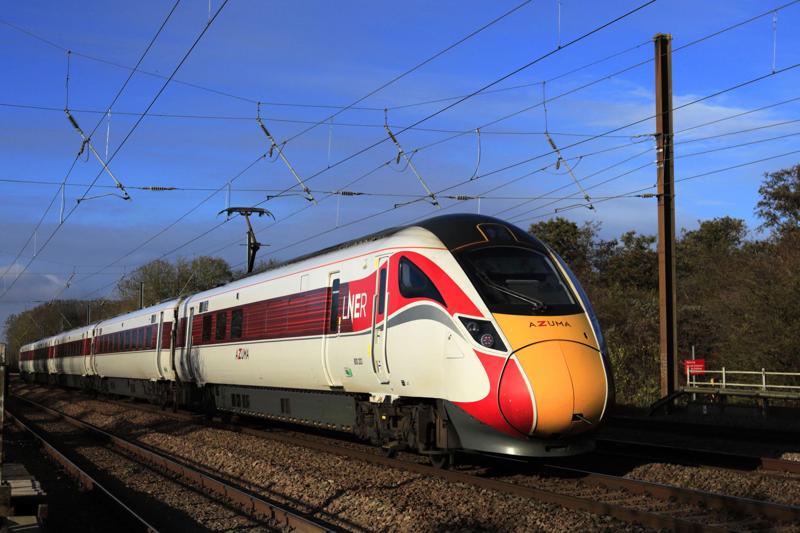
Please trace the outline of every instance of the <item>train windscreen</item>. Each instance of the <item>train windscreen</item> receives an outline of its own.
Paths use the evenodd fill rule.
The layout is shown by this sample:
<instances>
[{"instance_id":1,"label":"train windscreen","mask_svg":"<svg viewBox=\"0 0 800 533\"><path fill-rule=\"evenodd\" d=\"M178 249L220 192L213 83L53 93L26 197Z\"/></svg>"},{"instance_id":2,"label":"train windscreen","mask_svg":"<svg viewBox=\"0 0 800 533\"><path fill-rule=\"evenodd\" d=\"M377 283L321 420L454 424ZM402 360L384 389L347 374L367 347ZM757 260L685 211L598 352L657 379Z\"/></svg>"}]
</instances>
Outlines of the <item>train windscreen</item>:
<instances>
[{"instance_id":1,"label":"train windscreen","mask_svg":"<svg viewBox=\"0 0 800 533\"><path fill-rule=\"evenodd\" d=\"M578 313L582 311L581 307L558 270L546 255L533 249L511 246L494 246L465 251L457 255L459 260L489 308L493 312L512 314L539 315L558 315Z\"/></svg>"}]
</instances>

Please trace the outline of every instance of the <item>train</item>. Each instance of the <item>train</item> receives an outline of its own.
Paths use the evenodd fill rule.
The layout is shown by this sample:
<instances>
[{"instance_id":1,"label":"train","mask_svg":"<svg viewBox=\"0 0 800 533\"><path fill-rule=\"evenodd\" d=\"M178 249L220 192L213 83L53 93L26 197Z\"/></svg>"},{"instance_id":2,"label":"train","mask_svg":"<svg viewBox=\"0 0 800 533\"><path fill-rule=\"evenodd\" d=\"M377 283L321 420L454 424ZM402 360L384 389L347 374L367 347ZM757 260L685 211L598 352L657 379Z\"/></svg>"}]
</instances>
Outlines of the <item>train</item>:
<instances>
[{"instance_id":1,"label":"train","mask_svg":"<svg viewBox=\"0 0 800 533\"><path fill-rule=\"evenodd\" d=\"M389 229L288 261L267 271L205 291L173 299L21 346L20 372L24 380L148 400L159 404L195 408L225 416L243 415L349 433L389 451L409 450L428 455L433 465L446 466L459 451L533 458L577 455L593 448L592 436L615 400L612 373L598 320L576 276L553 249L526 231L493 217L455 213Z\"/></svg>"}]
</instances>

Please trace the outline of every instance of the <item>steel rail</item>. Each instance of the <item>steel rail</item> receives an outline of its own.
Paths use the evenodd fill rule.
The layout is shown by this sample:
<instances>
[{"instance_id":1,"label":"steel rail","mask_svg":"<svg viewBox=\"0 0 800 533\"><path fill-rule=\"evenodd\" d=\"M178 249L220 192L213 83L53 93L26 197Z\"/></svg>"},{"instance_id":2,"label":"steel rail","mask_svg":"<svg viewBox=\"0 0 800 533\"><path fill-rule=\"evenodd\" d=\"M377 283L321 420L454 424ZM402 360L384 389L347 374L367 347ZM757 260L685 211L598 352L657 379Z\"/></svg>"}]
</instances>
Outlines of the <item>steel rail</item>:
<instances>
[{"instance_id":1,"label":"steel rail","mask_svg":"<svg viewBox=\"0 0 800 533\"><path fill-rule=\"evenodd\" d=\"M305 516L272 502L267 501L250 492L226 482L221 479L193 468L169 456L165 453L139 445L104 430L98 427L27 398L13 394L11 396L47 413L61 418L71 425L99 436L107 440L116 447L129 453L138 459L164 471L170 472L204 491L213 493L218 496L237 505L251 515L265 518L279 527L303 533L340 531L340 529L322 521Z\"/></svg>"},{"instance_id":2,"label":"steel rail","mask_svg":"<svg viewBox=\"0 0 800 533\"><path fill-rule=\"evenodd\" d=\"M7 418L19 428L34 437L40 444L44 452L59 464L67 474L77 482L82 490L89 491L97 491L117 505L123 511L143 527L146 532L157 533L158 529L137 513L92 476L69 459L49 442L46 438L24 422L6 408L5 413Z\"/></svg>"},{"instance_id":3,"label":"steel rail","mask_svg":"<svg viewBox=\"0 0 800 533\"><path fill-rule=\"evenodd\" d=\"M228 424L205 420L201 415L187 411L168 412L149 405L139 405L124 401L108 400L113 403L219 429L304 447L321 452L331 453L379 465L407 471L456 483L462 483L485 489L561 506L602 516L610 516L629 523L635 523L658 529L667 528L674 531L728 531L729 527L697 522L675 517L670 514L639 510L617 503L611 503L464 473L397 459L332 443L257 429L238 424ZM635 495L650 496L659 500L679 502L721 511L729 511L750 516L754 514L769 519L793 522L800 521L800 507L759 500L748 499L640 480L632 479L557 465L547 464L544 468L579 475L586 485L616 490L625 490Z\"/></svg>"},{"instance_id":4,"label":"steel rail","mask_svg":"<svg viewBox=\"0 0 800 533\"><path fill-rule=\"evenodd\" d=\"M444 478L449 481L471 484L479 487L561 505L568 508L582 510L595 514L612 516L628 522L634 522L657 528L667 527L677 531L719 531L717 527L674 518L666 515L633 509L545 490L453 471L443 470L432 467L359 451L334 444L321 443L298 437L282 435L246 427L212 424L224 429L250 435L262 437L333 453L388 466ZM614 489L622 489L638 495L648 495L661 500L676 501L722 511L730 511L746 515L756 514L765 518L790 522L800 522L800 507L753 499L736 497L641 480L632 479L579 469L548 464L545 468L582 475L581 480L591 485ZM594 505L586 505L587 501Z\"/></svg>"},{"instance_id":5,"label":"steel rail","mask_svg":"<svg viewBox=\"0 0 800 533\"><path fill-rule=\"evenodd\" d=\"M626 490L635 494L655 496L660 499L679 501L723 511L731 511L744 515L756 514L765 518L793 523L800 523L800 506L795 506L748 498L737 497L665 484L616 476L579 468L568 467L560 465L548 464L544 466L549 470L582 475L581 480L596 485Z\"/></svg>"},{"instance_id":6,"label":"steel rail","mask_svg":"<svg viewBox=\"0 0 800 533\"><path fill-rule=\"evenodd\" d=\"M742 454L706 449L611 438L600 438L596 440L598 452L630 455L630 453L645 452L649 458L654 456L671 460L678 460L700 466L717 466L740 470L756 470L773 471L800 474L800 461L796 461L762 456Z\"/></svg>"},{"instance_id":7,"label":"steel rail","mask_svg":"<svg viewBox=\"0 0 800 533\"><path fill-rule=\"evenodd\" d=\"M703 524L693 523L673 516L634 509L619 504L600 502L592 499L564 494L544 489L531 487L438 468L388 457L333 444L282 434L273 433L244 426L204 421L194 414L182 411L171 412L158 411L165 415L180 420L192 422L214 428L271 440L326 453L330 453L383 466L431 477L440 478L451 483L460 483L536 501L558 505L570 509L582 511L601 516L609 516L625 522L639 524L657 529L668 529L679 532L720 532L726 529ZM110 400L111 402L145 411L157 412L152 406L138 405ZM58 411L42 406L60 416Z\"/></svg>"},{"instance_id":8,"label":"steel rail","mask_svg":"<svg viewBox=\"0 0 800 533\"><path fill-rule=\"evenodd\" d=\"M453 483L462 483L480 488L561 506L569 509L578 510L601 516L609 516L624 521L658 529L666 528L678 532L707 532L726 531L725 528L692 522L668 515L634 509L618 504L599 501L593 499L565 494L549 490L522 485L450 470L445 470L426 465L388 457L335 444L309 440L304 438L269 432L238 425L219 424L211 422L209 426L244 434L273 440L288 444L300 446L327 453L331 453L362 461L432 477L437 477Z\"/></svg>"}]
</instances>

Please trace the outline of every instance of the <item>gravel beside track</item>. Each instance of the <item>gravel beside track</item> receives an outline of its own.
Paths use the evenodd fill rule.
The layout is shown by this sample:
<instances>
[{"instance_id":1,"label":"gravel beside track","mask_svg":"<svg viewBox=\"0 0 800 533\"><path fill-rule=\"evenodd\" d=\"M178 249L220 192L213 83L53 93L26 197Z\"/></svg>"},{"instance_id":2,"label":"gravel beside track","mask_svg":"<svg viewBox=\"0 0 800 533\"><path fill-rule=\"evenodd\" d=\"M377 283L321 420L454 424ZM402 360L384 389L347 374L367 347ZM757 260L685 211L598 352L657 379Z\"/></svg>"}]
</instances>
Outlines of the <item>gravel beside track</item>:
<instances>
[{"instance_id":1,"label":"gravel beside track","mask_svg":"<svg viewBox=\"0 0 800 533\"><path fill-rule=\"evenodd\" d=\"M98 494L81 490L76 482L54 461L45 459L40 444L35 438L12 422L7 419L3 429L3 452L6 463L20 463L39 482L46 493L47 514L44 524L47 530L61 532L78 531L82 533L107 533L111 531L118 533L137 533L141 531L141 524L120 514L119 510Z\"/></svg>"},{"instance_id":2,"label":"gravel beside track","mask_svg":"<svg viewBox=\"0 0 800 533\"><path fill-rule=\"evenodd\" d=\"M352 530L412 531L528 531L537 530L560 531L597 531L634 529L629 525L612 519L526 499L371 464L276 441L177 421L171 417L92 399L70 392L26 386L17 388L16 392L107 430L136 440L182 458L195 466L205 467L271 499L288 503L294 507Z\"/></svg>"},{"instance_id":3,"label":"gravel beside track","mask_svg":"<svg viewBox=\"0 0 800 533\"><path fill-rule=\"evenodd\" d=\"M53 441L58 443L59 448L82 468L103 481L105 485L118 494L124 495L124 500L157 527L167 531L175 530L186 531L270 531L267 527L242 516L240 512L229 508L183 485L169 477L157 472L90 436L59 418L18 402L13 410Z\"/></svg>"},{"instance_id":4,"label":"gravel beside track","mask_svg":"<svg viewBox=\"0 0 800 533\"><path fill-rule=\"evenodd\" d=\"M748 472L740 472L723 469L658 463L652 463L635 467L625 477L661 483L666 483L711 492L793 505L800 505L800 476L791 474Z\"/></svg>"},{"instance_id":5,"label":"gravel beside track","mask_svg":"<svg viewBox=\"0 0 800 533\"><path fill-rule=\"evenodd\" d=\"M66 391L26 386L18 389L19 393L115 433L122 434L230 478L254 491L329 521L335 517L345 529L384 530L561 530L578 528L589 530L634 528L614 520L508 495L372 464L273 440L207 427L187 421L178 421L169 413L154 412L143 405L104 402ZM627 472L627 477L730 495L790 504L800 501L798 476L744 472L708 467L690 467L665 463L638 464ZM759 529L765 526L763 519L743 520L721 512L686 505L676 516L676 506L666 501L585 484L568 476L541 473L522 464L517 472L507 465L495 472L484 466L462 467L461 471L517 484L611 503L618 502L645 511L671 513L677 517L728 524L744 529ZM375 448L356 443L337 440L336 444L375 452ZM405 461L422 462L424 458L410 454L400 454ZM325 437L301 433L303 439L332 440ZM781 525L781 531L800 531L800 526Z\"/></svg>"}]
</instances>

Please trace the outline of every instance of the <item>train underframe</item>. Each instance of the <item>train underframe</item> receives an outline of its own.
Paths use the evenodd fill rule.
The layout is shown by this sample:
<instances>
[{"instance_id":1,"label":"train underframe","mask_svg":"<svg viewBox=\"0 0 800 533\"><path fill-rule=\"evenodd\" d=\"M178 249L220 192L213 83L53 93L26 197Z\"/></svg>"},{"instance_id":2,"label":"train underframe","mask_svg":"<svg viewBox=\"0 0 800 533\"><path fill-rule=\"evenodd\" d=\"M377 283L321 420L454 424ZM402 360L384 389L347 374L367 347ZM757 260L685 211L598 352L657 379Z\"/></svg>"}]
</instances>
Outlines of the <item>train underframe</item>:
<instances>
[{"instance_id":1,"label":"train underframe","mask_svg":"<svg viewBox=\"0 0 800 533\"><path fill-rule=\"evenodd\" d=\"M428 455L433 465L445 467L452 463L456 451L464 450L490 454L535 457L571 456L593 450L593 441L584 437L561 439L514 438L480 422L451 402L439 399L404 398L378 401L368 395L341 391L321 391L211 384L199 387L195 384L170 381L37 373L21 375L26 381L142 400L165 407L184 408L227 418L233 415L246 416L346 433L380 447L388 454L406 450Z\"/></svg>"}]
</instances>

